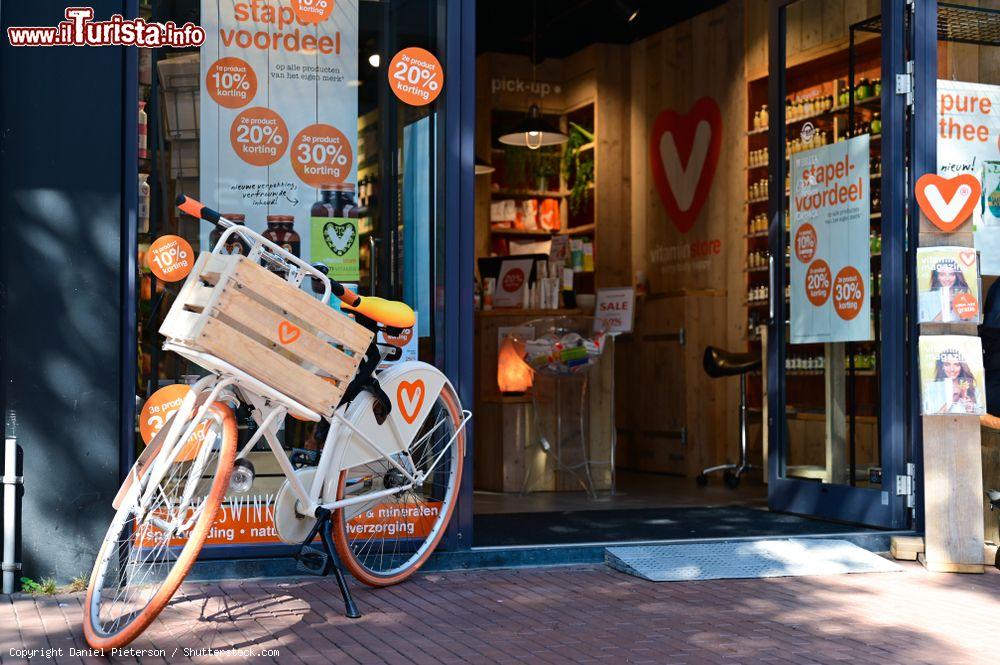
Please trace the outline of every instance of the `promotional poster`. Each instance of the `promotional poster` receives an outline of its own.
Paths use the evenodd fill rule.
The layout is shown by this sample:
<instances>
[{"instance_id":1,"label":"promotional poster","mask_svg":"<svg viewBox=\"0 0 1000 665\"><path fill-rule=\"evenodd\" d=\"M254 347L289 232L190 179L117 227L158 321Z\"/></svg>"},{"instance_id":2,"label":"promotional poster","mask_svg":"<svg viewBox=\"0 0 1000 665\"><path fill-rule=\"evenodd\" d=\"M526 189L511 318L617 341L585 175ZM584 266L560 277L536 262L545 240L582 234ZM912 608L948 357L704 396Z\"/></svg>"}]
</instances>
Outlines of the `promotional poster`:
<instances>
[{"instance_id":1,"label":"promotional poster","mask_svg":"<svg viewBox=\"0 0 1000 665\"><path fill-rule=\"evenodd\" d=\"M790 235L792 244L790 273L791 295L791 343L856 341L872 339L870 312L870 205L869 136L863 135L844 141L794 154L791 159Z\"/></svg>"}]
</instances>

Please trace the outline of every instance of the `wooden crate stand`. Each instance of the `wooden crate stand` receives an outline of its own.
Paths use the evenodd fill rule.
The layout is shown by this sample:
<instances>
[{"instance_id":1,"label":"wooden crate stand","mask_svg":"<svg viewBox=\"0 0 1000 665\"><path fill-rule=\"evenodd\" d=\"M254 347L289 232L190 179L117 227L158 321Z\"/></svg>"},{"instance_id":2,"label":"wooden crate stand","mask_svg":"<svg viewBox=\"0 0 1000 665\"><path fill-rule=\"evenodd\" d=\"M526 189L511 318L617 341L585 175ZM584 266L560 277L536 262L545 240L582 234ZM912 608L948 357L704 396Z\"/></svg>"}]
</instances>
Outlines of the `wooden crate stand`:
<instances>
[{"instance_id":1,"label":"wooden crate stand","mask_svg":"<svg viewBox=\"0 0 1000 665\"><path fill-rule=\"evenodd\" d=\"M283 394L327 417L333 413L371 343L373 333L242 255L215 255L206 252L201 254L160 328L160 332L171 342L213 355L242 370Z\"/></svg>"}]
</instances>

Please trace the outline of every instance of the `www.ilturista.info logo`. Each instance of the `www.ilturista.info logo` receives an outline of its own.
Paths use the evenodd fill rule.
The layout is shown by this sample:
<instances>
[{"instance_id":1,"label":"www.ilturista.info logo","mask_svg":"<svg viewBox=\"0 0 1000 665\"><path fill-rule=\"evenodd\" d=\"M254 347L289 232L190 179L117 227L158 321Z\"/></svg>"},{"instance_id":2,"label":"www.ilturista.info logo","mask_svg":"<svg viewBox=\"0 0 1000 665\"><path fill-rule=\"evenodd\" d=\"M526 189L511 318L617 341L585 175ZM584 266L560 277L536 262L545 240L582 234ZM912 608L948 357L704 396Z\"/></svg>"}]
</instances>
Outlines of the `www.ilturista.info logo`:
<instances>
[{"instance_id":1,"label":"www.ilturista.info logo","mask_svg":"<svg viewBox=\"0 0 1000 665\"><path fill-rule=\"evenodd\" d=\"M204 29L190 22L180 26L171 21L166 23L148 22L141 18L131 19L115 14L107 21L93 21L94 9L90 7L70 7L65 10L65 20L52 27L28 26L6 28L11 46L135 46L144 48L201 46L205 40L206 34Z\"/></svg>"}]
</instances>

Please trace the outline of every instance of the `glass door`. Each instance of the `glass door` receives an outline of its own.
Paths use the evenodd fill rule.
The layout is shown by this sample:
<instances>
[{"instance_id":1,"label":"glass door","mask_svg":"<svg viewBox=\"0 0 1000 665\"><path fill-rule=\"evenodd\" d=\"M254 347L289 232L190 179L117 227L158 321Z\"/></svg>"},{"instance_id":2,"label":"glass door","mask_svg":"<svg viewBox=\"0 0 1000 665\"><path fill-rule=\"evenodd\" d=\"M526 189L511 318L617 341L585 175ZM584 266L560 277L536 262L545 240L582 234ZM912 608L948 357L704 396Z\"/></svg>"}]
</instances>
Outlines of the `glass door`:
<instances>
[{"instance_id":1,"label":"glass door","mask_svg":"<svg viewBox=\"0 0 1000 665\"><path fill-rule=\"evenodd\" d=\"M906 244L905 173L906 95L896 95L894 85L882 85L905 67L904 1L884 0L881 15L847 24L846 17L832 17L822 0L773 0L770 13L770 70L766 130L770 175L748 205L766 205L768 228L767 424L770 509L883 527L899 528L907 525L907 496L896 491L907 488L905 454L907 419ZM842 49L810 48L817 25L844 19Z\"/></svg>"}]
</instances>

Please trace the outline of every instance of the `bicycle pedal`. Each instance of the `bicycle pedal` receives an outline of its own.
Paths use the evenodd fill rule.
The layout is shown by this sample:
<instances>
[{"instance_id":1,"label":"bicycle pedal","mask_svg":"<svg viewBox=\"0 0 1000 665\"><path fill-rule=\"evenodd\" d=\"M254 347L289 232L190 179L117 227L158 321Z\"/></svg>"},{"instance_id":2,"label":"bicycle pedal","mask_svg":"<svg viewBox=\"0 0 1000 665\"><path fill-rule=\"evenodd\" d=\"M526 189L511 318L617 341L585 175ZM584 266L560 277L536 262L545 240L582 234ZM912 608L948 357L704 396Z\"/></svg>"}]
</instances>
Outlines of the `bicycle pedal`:
<instances>
[{"instance_id":1,"label":"bicycle pedal","mask_svg":"<svg viewBox=\"0 0 1000 665\"><path fill-rule=\"evenodd\" d=\"M293 448L289 458L290 462L295 469L311 466L317 466L320 458L320 451L304 449L305 448Z\"/></svg>"},{"instance_id":2,"label":"bicycle pedal","mask_svg":"<svg viewBox=\"0 0 1000 665\"><path fill-rule=\"evenodd\" d=\"M322 576L326 575L327 566L329 559L328 554L322 550L309 546L304 546L296 557L297 561L297 570L303 573L308 574Z\"/></svg>"}]
</instances>

